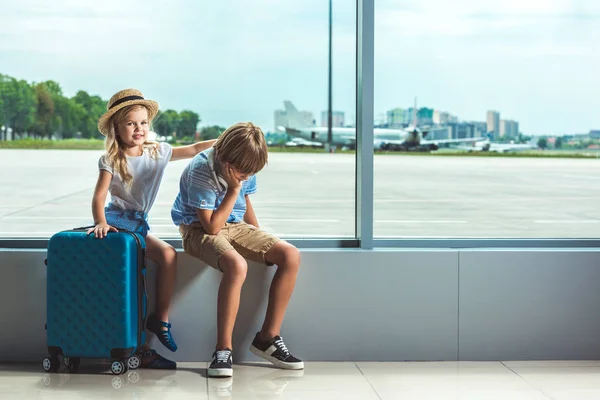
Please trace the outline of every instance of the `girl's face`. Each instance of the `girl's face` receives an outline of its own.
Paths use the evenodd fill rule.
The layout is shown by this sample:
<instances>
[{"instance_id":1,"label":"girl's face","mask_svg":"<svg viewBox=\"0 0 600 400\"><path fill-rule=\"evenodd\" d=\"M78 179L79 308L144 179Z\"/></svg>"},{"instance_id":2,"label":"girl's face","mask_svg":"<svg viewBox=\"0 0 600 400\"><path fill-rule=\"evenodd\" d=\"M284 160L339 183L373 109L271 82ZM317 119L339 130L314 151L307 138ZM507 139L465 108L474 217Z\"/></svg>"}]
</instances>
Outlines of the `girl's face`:
<instances>
[{"instance_id":1,"label":"girl's face","mask_svg":"<svg viewBox=\"0 0 600 400\"><path fill-rule=\"evenodd\" d=\"M143 145L148 135L149 127L148 114L147 109L143 107L129 112L124 119L118 126L118 130L117 134L121 139L123 143L129 147L134 147Z\"/></svg>"}]
</instances>

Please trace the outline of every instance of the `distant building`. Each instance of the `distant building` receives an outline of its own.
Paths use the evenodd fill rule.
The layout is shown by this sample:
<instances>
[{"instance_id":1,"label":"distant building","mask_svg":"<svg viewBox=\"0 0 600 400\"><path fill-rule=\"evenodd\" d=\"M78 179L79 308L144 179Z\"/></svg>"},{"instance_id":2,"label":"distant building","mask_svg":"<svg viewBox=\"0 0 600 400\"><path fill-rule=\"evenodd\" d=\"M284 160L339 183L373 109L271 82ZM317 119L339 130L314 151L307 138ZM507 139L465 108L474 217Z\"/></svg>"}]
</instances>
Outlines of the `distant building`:
<instances>
[{"instance_id":1,"label":"distant building","mask_svg":"<svg viewBox=\"0 0 600 400\"><path fill-rule=\"evenodd\" d=\"M332 111L332 127L344 127L345 125L345 113L342 111ZM328 111L322 111L321 116L321 126L323 127L327 127L328 125Z\"/></svg>"},{"instance_id":2,"label":"distant building","mask_svg":"<svg viewBox=\"0 0 600 400\"><path fill-rule=\"evenodd\" d=\"M393 108L395 109L387 110L386 116L387 114L386 123L389 128L399 128L404 126L406 118L406 110L399 108Z\"/></svg>"},{"instance_id":3,"label":"distant building","mask_svg":"<svg viewBox=\"0 0 600 400\"><path fill-rule=\"evenodd\" d=\"M454 123L458 122L458 118L457 117L452 115L448 112L438 110L434 110L432 120L434 125L446 125L450 123Z\"/></svg>"},{"instance_id":4,"label":"distant building","mask_svg":"<svg viewBox=\"0 0 600 400\"><path fill-rule=\"evenodd\" d=\"M425 107L423 107L418 110L417 117L418 115L417 121L417 125L433 125L433 123L434 109Z\"/></svg>"},{"instance_id":5,"label":"distant building","mask_svg":"<svg viewBox=\"0 0 600 400\"><path fill-rule=\"evenodd\" d=\"M452 123L448 124L449 136L450 139L459 139L477 138L485 136L481 130L481 123L475 122L461 122L459 123Z\"/></svg>"},{"instance_id":6,"label":"distant building","mask_svg":"<svg viewBox=\"0 0 600 400\"><path fill-rule=\"evenodd\" d=\"M589 137L592 139L600 139L600 130L590 130Z\"/></svg>"},{"instance_id":7,"label":"distant building","mask_svg":"<svg viewBox=\"0 0 600 400\"><path fill-rule=\"evenodd\" d=\"M500 123L500 137L513 138L514 138L518 137L519 133L519 125L517 121L507 120L501 120Z\"/></svg>"},{"instance_id":8,"label":"distant building","mask_svg":"<svg viewBox=\"0 0 600 400\"><path fill-rule=\"evenodd\" d=\"M487 112L487 132L490 132L496 134L494 135L499 135L500 133L500 113L492 110Z\"/></svg>"},{"instance_id":9,"label":"distant building","mask_svg":"<svg viewBox=\"0 0 600 400\"><path fill-rule=\"evenodd\" d=\"M475 137L483 137L487 136L487 124L486 122L478 121L472 121L468 123L470 123L474 125L475 133Z\"/></svg>"},{"instance_id":10,"label":"distant building","mask_svg":"<svg viewBox=\"0 0 600 400\"><path fill-rule=\"evenodd\" d=\"M434 109L425 107L418 108L415 114L415 108L411 107L404 111L402 124L407 125L411 125L415 124L415 116L416 118L416 125L434 125L433 117L434 119Z\"/></svg>"}]
</instances>

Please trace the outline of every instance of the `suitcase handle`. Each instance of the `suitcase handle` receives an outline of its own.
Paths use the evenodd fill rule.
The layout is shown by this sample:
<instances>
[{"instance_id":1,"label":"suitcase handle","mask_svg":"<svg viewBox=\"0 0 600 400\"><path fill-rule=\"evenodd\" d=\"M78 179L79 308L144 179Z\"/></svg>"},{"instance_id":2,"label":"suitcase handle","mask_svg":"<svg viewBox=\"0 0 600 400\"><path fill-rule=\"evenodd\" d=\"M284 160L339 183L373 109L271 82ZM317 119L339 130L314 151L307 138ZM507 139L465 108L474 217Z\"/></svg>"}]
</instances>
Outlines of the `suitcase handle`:
<instances>
[{"instance_id":1,"label":"suitcase handle","mask_svg":"<svg viewBox=\"0 0 600 400\"><path fill-rule=\"evenodd\" d=\"M82 227L72 228L73 231L87 230L88 229L93 228L97 225L92 225L90 226L86 226Z\"/></svg>"},{"instance_id":2,"label":"suitcase handle","mask_svg":"<svg viewBox=\"0 0 600 400\"><path fill-rule=\"evenodd\" d=\"M91 226L86 226L74 228L70 229L73 231L85 231L92 228L95 228L96 225L89 225ZM118 232L132 233L136 233L137 232L126 230L128 229L120 229L119 227Z\"/></svg>"}]
</instances>

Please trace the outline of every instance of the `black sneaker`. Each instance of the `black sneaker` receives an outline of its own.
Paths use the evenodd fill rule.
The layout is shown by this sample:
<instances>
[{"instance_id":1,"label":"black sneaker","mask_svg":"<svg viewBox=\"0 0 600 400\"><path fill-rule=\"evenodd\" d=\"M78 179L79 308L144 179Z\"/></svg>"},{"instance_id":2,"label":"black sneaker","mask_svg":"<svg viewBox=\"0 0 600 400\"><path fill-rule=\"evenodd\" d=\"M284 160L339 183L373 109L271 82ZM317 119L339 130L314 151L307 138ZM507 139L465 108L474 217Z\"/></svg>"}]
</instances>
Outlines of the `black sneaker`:
<instances>
[{"instance_id":1,"label":"black sneaker","mask_svg":"<svg viewBox=\"0 0 600 400\"><path fill-rule=\"evenodd\" d=\"M295 370L304 368L304 363L292 355L287 348L280 336L276 336L267 341L261 341L259 333L257 333L250 347L250 351L254 354L270 362L280 368L285 369L290 369Z\"/></svg>"},{"instance_id":2,"label":"black sneaker","mask_svg":"<svg viewBox=\"0 0 600 400\"><path fill-rule=\"evenodd\" d=\"M218 350L213 353L213 359L208 369L207 373L209 377L231 377L233 372L232 367L232 351L229 349L222 350Z\"/></svg>"}]
</instances>

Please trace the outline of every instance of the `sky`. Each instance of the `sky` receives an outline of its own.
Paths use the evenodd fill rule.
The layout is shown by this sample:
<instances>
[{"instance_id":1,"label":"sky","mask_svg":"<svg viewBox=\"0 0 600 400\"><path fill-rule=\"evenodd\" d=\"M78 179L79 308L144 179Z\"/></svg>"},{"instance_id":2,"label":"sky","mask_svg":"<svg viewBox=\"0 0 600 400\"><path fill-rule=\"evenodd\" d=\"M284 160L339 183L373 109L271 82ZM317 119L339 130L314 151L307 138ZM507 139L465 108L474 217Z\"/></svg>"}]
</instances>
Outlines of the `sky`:
<instances>
[{"instance_id":1,"label":"sky","mask_svg":"<svg viewBox=\"0 0 600 400\"><path fill-rule=\"evenodd\" d=\"M156 99L163 109L190 109L201 115L201 125L228 125L249 119L272 132L274 110L283 108L283 100L291 100L297 108L313 112L318 124L327 104L328 3L324 0L281 1L277 0L223 0L216 2L185 0L106 0L99 2L72 0L0 0L0 73L33 82L56 80L68 97L82 89L106 99L121 88L136 87L148 98ZM419 105L447 111L463 120L485 121L487 110L499 110L502 119L519 120L521 132L534 135L580 133L600 128L598 113L600 106L600 53L594 45L600 38L600 1L588 0L377 0L375 14L375 119L382 120L390 108L412 106L416 95ZM333 107L346 113L347 122L355 117L355 1L333 0Z\"/></svg>"}]
</instances>

